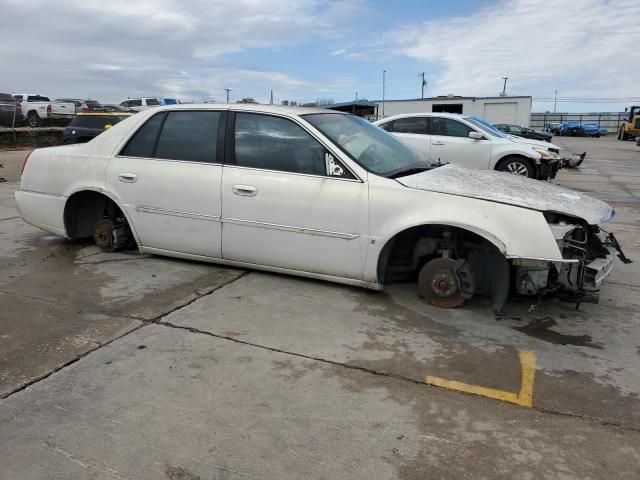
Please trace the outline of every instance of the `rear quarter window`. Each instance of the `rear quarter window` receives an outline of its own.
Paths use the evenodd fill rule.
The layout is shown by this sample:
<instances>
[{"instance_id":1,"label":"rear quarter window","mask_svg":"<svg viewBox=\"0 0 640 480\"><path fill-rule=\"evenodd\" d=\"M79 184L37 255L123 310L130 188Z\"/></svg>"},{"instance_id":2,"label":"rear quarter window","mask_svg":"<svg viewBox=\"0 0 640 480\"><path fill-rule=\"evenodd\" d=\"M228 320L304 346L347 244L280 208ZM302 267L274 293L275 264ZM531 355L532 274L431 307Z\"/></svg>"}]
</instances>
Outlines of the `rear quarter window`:
<instances>
[{"instance_id":1,"label":"rear quarter window","mask_svg":"<svg viewBox=\"0 0 640 480\"><path fill-rule=\"evenodd\" d=\"M136 132L121 152L121 155L125 156L151 158L153 155L158 134L165 114L161 113L153 116L143 125Z\"/></svg>"}]
</instances>

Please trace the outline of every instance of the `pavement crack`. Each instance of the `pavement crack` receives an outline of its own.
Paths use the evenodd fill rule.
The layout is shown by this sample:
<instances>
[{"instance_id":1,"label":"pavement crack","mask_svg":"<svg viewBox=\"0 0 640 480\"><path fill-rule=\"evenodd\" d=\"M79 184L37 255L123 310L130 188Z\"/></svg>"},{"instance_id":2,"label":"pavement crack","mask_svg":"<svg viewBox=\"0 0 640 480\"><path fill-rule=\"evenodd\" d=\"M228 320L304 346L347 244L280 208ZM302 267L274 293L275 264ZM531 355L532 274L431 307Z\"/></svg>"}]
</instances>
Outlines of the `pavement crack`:
<instances>
[{"instance_id":1,"label":"pavement crack","mask_svg":"<svg viewBox=\"0 0 640 480\"><path fill-rule=\"evenodd\" d=\"M55 373L60 371L78 362L83 358L96 351L115 342L116 341L149 325L156 324L162 324L161 319L172 313L188 306L197 300L231 284L249 274L249 271L243 271L237 276L224 283L216 285L216 286L198 290L184 302L152 319L147 319L129 315L121 314L114 314L121 317L139 321L138 325L122 334L107 341L96 343L95 347L88 350L57 366L42 374L32 378L26 382L5 393L0 393L0 400L5 399L13 395L22 391L35 384L45 380ZM56 301L47 299L42 299L26 295L17 294L13 292L5 292L0 290L0 293L4 293L65 306L77 307L77 305L71 305Z\"/></svg>"},{"instance_id":2,"label":"pavement crack","mask_svg":"<svg viewBox=\"0 0 640 480\"><path fill-rule=\"evenodd\" d=\"M419 380L390 372L376 370L356 365L348 364L328 359L272 347L242 340L228 336L214 333L193 327L179 325L159 319L148 322L157 325L207 336L276 353L294 356L295 357L319 362L330 365L374 375L398 380L408 382L428 388L432 388L443 389L436 385L431 385ZM636 432L640 432L640 427L626 424L607 421L600 418L555 410L537 406L534 405L531 409L538 412L581 419L589 422ZM478 396L465 392L453 392L460 394L472 396ZM515 408L522 408L514 405L506 404Z\"/></svg>"},{"instance_id":3,"label":"pavement crack","mask_svg":"<svg viewBox=\"0 0 640 480\"><path fill-rule=\"evenodd\" d=\"M95 347L88 350L82 353L62 364L57 366L46 372L20 385L8 392L0 394L0 399L5 399L28 388L29 387L46 379L57 372L61 371L67 367L76 363L83 358L103 347L107 346L116 341L148 325L147 323L141 322L140 324L118 336L104 342L97 343Z\"/></svg>"}]
</instances>

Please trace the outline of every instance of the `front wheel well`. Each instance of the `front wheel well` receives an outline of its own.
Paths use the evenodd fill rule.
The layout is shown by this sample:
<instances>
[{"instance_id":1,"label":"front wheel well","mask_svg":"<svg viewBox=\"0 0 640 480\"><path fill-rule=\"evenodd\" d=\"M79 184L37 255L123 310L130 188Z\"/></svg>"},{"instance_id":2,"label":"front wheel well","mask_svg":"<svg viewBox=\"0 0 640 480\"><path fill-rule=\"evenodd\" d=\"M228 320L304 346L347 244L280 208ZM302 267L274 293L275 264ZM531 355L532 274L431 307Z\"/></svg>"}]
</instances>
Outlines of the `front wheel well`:
<instances>
[{"instance_id":1,"label":"front wheel well","mask_svg":"<svg viewBox=\"0 0 640 480\"><path fill-rule=\"evenodd\" d=\"M397 281L416 280L423 266L432 260L439 258L448 258L463 260L467 263L475 278L475 293L490 297L495 308L499 310L506 300L509 289L510 278L508 261L497 245L485 237L464 228L440 224L414 226L398 233L385 244L378 259L377 272L378 282L383 285Z\"/></svg>"},{"instance_id":2,"label":"front wheel well","mask_svg":"<svg viewBox=\"0 0 640 480\"><path fill-rule=\"evenodd\" d=\"M123 212L114 201L104 194L94 191L86 190L75 193L69 197L66 203L64 211L64 222L67 235L70 239L75 240L93 237L96 223L103 219L110 219L115 220L121 218L125 218Z\"/></svg>"}]
</instances>

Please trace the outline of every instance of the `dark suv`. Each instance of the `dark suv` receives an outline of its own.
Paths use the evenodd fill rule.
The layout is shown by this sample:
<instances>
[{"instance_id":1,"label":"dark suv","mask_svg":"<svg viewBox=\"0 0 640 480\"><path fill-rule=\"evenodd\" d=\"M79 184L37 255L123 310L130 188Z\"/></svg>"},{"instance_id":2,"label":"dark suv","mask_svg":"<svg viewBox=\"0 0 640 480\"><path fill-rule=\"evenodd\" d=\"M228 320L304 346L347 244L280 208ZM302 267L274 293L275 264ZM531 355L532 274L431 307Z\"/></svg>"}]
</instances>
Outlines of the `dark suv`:
<instances>
[{"instance_id":1,"label":"dark suv","mask_svg":"<svg viewBox=\"0 0 640 480\"><path fill-rule=\"evenodd\" d=\"M64 130L63 135L63 144L85 143L94 138L107 129L119 122L131 116L131 114L125 113L79 113Z\"/></svg>"},{"instance_id":2,"label":"dark suv","mask_svg":"<svg viewBox=\"0 0 640 480\"><path fill-rule=\"evenodd\" d=\"M520 137L551 142L552 134L548 132L535 131L535 130L529 128L516 125L508 124L496 124L495 127L504 132L508 134Z\"/></svg>"}]
</instances>

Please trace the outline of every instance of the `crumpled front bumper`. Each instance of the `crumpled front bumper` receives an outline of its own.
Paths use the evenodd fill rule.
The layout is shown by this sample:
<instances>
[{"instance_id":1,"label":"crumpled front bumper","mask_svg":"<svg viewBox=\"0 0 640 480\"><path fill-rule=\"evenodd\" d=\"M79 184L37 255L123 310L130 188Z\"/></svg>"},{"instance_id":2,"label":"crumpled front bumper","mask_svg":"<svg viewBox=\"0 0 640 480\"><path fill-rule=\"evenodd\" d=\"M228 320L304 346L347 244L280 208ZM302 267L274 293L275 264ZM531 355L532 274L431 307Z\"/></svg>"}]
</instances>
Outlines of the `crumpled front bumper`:
<instances>
[{"instance_id":1,"label":"crumpled front bumper","mask_svg":"<svg viewBox=\"0 0 640 480\"><path fill-rule=\"evenodd\" d=\"M547 180L555 178L559 169L562 168L560 160L554 159L548 160L541 160L537 167L537 180Z\"/></svg>"}]
</instances>

